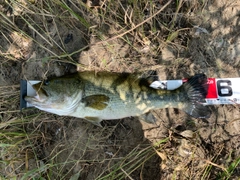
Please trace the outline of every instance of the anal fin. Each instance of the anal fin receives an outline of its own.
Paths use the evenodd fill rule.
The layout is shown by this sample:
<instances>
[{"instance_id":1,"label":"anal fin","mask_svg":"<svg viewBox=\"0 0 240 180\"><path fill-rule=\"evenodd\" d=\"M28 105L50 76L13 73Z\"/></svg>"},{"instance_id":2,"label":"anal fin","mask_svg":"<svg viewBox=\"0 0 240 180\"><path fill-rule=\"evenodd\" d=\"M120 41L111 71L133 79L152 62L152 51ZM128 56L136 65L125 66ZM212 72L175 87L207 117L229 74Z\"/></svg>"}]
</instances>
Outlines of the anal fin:
<instances>
[{"instance_id":1,"label":"anal fin","mask_svg":"<svg viewBox=\"0 0 240 180\"><path fill-rule=\"evenodd\" d=\"M211 112L208 107L203 105L199 103L188 103L190 104L186 104L184 108L181 109L186 112L188 114L195 118L209 118L211 116Z\"/></svg>"},{"instance_id":2,"label":"anal fin","mask_svg":"<svg viewBox=\"0 0 240 180\"><path fill-rule=\"evenodd\" d=\"M145 122L152 124L156 124L156 119L151 112L149 112L144 114L140 116L139 115L139 119Z\"/></svg>"}]
</instances>

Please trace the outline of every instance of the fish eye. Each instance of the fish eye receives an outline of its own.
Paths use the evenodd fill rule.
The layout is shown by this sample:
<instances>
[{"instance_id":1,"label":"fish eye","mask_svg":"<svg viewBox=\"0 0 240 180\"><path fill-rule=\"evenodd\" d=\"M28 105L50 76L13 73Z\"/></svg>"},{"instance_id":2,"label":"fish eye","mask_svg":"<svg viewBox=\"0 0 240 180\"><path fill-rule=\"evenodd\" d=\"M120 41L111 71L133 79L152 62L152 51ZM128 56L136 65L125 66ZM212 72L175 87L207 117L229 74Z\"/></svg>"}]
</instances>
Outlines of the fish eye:
<instances>
[{"instance_id":1,"label":"fish eye","mask_svg":"<svg viewBox=\"0 0 240 180\"><path fill-rule=\"evenodd\" d=\"M49 80L44 80L43 84L44 82L44 85L47 85L45 86L49 85Z\"/></svg>"}]
</instances>

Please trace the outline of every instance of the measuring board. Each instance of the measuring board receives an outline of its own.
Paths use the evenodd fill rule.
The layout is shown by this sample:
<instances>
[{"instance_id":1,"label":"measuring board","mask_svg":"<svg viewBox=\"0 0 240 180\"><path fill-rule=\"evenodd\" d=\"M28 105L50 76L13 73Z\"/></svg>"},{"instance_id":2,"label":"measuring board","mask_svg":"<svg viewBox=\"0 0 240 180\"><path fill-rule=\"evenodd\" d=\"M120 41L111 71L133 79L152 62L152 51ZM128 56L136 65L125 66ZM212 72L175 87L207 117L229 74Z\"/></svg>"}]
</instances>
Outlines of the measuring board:
<instances>
[{"instance_id":1,"label":"measuring board","mask_svg":"<svg viewBox=\"0 0 240 180\"><path fill-rule=\"evenodd\" d=\"M208 78L207 84L209 85L207 94L204 105L226 104L240 104L240 78ZM155 81L149 86L158 89L174 90L181 86L184 82L187 82L187 78L182 80L171 80L159 81Z\"/></svg>"}]
</instances>

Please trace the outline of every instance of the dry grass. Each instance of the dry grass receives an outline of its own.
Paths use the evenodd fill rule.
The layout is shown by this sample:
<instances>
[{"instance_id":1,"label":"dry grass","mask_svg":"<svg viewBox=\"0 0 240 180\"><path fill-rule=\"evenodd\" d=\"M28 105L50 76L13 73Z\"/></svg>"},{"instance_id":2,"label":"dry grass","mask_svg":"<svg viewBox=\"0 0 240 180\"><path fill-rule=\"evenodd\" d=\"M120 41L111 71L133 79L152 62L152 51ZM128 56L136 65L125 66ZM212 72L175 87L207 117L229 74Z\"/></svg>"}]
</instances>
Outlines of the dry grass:
<instances>
[{"instance_id":1,"label":"dry grass","mask_svg":"<svg viewBox=\"0 0 240 180\"><path fill-rule=\"evenodd\" d=\"M44 77L47 73L54 74L53 65L64 63L76 65L81 70L86 70L130 71L161 70L161 64L166 65L170 72L172 67L179 67L185 65L188 60L182 60L181 53L188 51L193 26L198 25L196 19L202 18L204 12L210 1L204 0L148 1L144 0L136 1L89 1L85 2L81 1L48 0L44 1L24 0L10 0L0 4L0 38L1 76L5 77L9 76L9 64L18 63L17 72L24 71L25 66L32 63L38 63L36 68L43 67ZM239 169L240 157L235 155L235 150L231 151L225 147L215 144L210 147L214 149L207 149L200 137L196 136L190 139L184 137L191 145L190 156L180 157L177 147L183 142L171 134L177 134L170 129L165 139L159 140L159 144L152 145L139 139L135 139L131 136L136 143L126 142L127 137L134 131L122 122L106 123L103 129L97 128L84 122L78 122L75 118L59 117L31 109L19 112L19 87L16 80L9 79L9 82L1 81L5 85L0 87L0 148L1 152L0 163L0 179L89 179L93 178L100 179L145 179L146 174L151 175L144 169L149 168L155 168L153 177L161 177L175 179L237 179ZM177 60L171 61L159 61L163 58L162 51L166 47L174 51ZM84 50L89 50L87 55L81 55L82 59L77 59ZM126 133L124 138L117 136L116 132ZM203 150L203 156L199 155L198 149ZM87 59L91 59L91 63L86 63Z\"/></svg>"}]
</instances>

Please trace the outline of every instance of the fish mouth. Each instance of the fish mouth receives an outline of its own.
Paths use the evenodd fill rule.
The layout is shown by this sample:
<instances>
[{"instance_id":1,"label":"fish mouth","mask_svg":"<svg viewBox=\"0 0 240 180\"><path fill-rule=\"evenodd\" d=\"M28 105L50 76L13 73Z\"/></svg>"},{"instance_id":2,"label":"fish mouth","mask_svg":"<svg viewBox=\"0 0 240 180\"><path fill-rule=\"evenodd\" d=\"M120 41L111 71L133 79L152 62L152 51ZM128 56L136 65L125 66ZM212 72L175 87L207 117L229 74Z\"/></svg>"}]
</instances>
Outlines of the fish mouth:
<instances>
[{"instance_id":1,"label":"fish mouth","mask_svg":"<svg viewBox=\"0 0 240 180\"><path fill-rule=\"evenodd\" d=\"M25 101L26 101L31 104L34 105L36 103L42 103L43 101L38 94L35 96L26 96L24 97Z\"/></svg>"},{"instance_id":2,"label":"fish mouth","mask_svg":"<svg viewBox=\"0 0 240 180\"><path fill-rule=\"evenodd\" d=\"M36 96L26 96L24 97L25 101L26 101L31 104L35 106L36 105L38 105L44 102L48 96L47 92L41 87L41 83L37 83L39 84L36 84L32 86L33 88L36 92Z\"/></svg>"}]
</instances>

